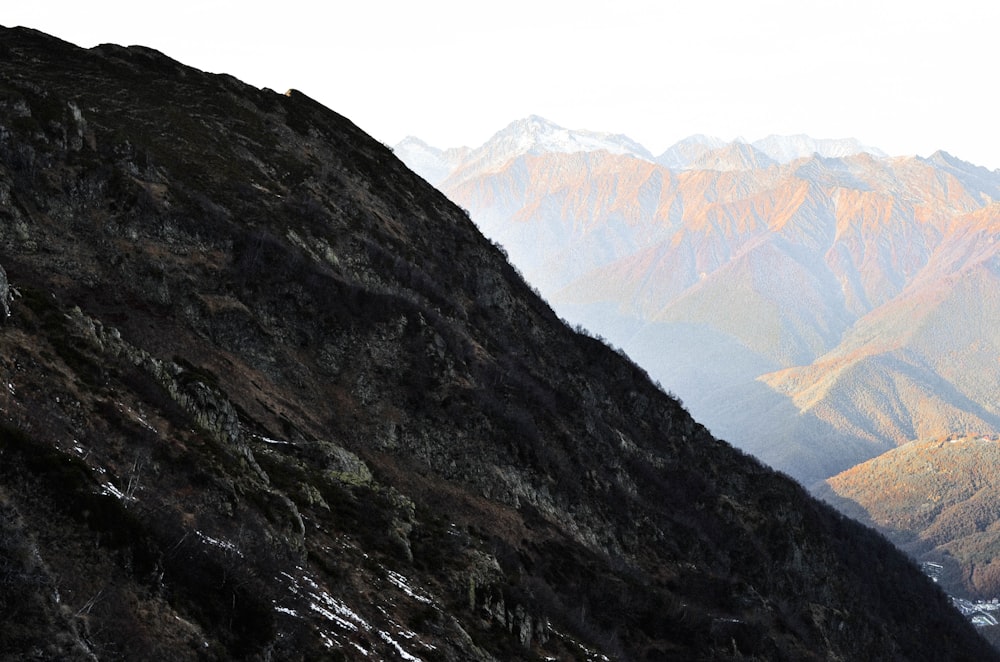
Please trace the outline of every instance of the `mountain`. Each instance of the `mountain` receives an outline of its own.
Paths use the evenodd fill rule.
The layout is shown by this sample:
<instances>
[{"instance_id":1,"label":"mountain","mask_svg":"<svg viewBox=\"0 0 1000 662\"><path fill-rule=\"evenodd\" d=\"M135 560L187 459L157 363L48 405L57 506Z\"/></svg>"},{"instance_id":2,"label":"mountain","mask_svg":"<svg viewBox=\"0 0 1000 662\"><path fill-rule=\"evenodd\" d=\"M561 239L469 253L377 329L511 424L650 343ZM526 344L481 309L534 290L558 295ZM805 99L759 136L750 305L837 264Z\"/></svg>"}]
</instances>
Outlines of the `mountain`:
<instances>
[{"instance_id":1,"label":"mountain","mask_svg":"<svg viewBox=\"0 0 1000 662\"><path fill-rule=\"evenodd\" d=\"M440 182L459 164L466 158L470 150L466 148L455 148L447 150L441 150L433 147L413 136L409 136L393 147L393 152L406 163L412 164L412 169L419 173L430 182Z\"/></svg>"},{"instance_id":2,"label":"mountain","mask_svg":"<svg viewBox=\"0 0 1000 662\"><path fill-rule=\"evenodd\" d=\"M541 117L533 115L524 119L513 122L488 140L478 153L493 155L503 162L517 155L559 152L568 153L603 150L613 154L627 154L640 158L652 160L652 156L645 148L623 135L580 130L569 130ZM470 160L475 161L478 155L474 153Z\"/></svg>"},{"instance_id":3,"label":"mountain","mask_svg":"<svg viewBox=\"0 0 1000 662\"><path fill-rule=\"evenodd\" d=\"M855 139L816 139L801 134L790 136L772 135L750 143L740 140L729 142L709 136L695 135L678 142L656 159L657 163L675 170L721 169L725 170L743 169L747 166L766 167L772 163L784 164L803 158L818 156L826 158L840 158L865 153L882 157L887 156L880 150L863 144ZM733 157L725 158L726 153L743 155L739 161L727 167L712 166L713 163L725 165Z\"/></svg>"},{"instance_id":4,"label":"mountain","mask_svg":"<svg viewBox=\"0 0 1000 662\"><path fill-rule=\"evenodd\" d=\"M689 137L674 144L656 159L658 163L672 169L686 169L693 163L708 152L725 147L727 142L719 138L698 134Z\"/></svg>"},{"instance_id":5,"label":"mountain","mask_svg":"<svg viewBox=\"0 0 1000 662\"><path fill-rule=\"evenodd\" d=\"M995 515L1000 508L1000 480L993 469L1000 461L1000 442L997 437L955 436L906 444L827 480L820 494L825 499L882 531L896 543L917 558L941 566L939 581L949 592L971 599L991 599L1000 594L1000 561L996 552L1000 547L1000 528Z\"/></svg>"},{"instance_id":6,"label":"mountain","mask_svg":"<svg viewBox=\"0 0 1000 662\"><path fill-rule=\"evenodd\" d=\"M6 660L531 659L989 660L998 658L928 578L881 537L808 496L798 484L714 438L628 358L563 324L460 210L352 123L296 90L280 94L191 69L147 48L104 45L87 51L28 29L0 30L0 249L10 313L0 328L0 657Z\"/></svg>"},{"instance_id":7,"label":"mountain","mask_svg":"<svg viewBox=\"0 0 1000 662\"><path fill-rule=\"evenodd\" d=\"M416 144L423 144L418 138L407 138L393 148L401 159L432 184L439 185L446 179L461 181L465 172L476 174L489 171L520 157L543 154L572 154L584 152L604 152L617 155L626 155L646 161L652 161L653 157L645 148L625 135L566 129L544 118L533 115L512 123L492 136L486 143L475 149L463 148L444 151L426 147L419 158L411 158Z\"/></svg>"},{"instance_id":8,"label":"mountain","mask_svg":"<svg viewBox=\"0 0 1000 662\"><path fill-rule=\"evenodd\" d=\"M788 163L801 158L807 158L816 155L826 158L842 158L864 153L880 157L888 156L877 148L865 145L856 139L851 138L843 139L815 139L803 134L789 136L771 135L753 142L752 146L774 160L780 163Z\"/></svg>"},{"instance_id":9,"label":"mountain","mask_svg":"<svg viewBox=\"0 0 1000 662\"><path fill-rule=\"evenodd\" d=\"M704 136L690 139L656 162L608 152L546 153L517 157L485 171L463 162L438 186L468 211L486 235L504 246L517 266L563 317L609 339L680 397L710 430L810 486L905 442L972 429L986 435L1000 428L1000 407L991 392L1000 375L1000 309L996 304L1000 218L1000 174L940 152L928 157L885 157L855 141L772 136L761 141L724 143Z\"/></svg>"},{"instance_id":10,"label":"mountain","mask_svg":"<svg viewBox=\"0 0 1000 662\"><path fill-rule=\"evenodd\" d=\"M740 142L734 142L719 148L705 152L695 159L688 165L688 169L719 171L738 171L764 169L776 164L777 162L762 151L751 145Z\"/></svg>"}]
</instances>

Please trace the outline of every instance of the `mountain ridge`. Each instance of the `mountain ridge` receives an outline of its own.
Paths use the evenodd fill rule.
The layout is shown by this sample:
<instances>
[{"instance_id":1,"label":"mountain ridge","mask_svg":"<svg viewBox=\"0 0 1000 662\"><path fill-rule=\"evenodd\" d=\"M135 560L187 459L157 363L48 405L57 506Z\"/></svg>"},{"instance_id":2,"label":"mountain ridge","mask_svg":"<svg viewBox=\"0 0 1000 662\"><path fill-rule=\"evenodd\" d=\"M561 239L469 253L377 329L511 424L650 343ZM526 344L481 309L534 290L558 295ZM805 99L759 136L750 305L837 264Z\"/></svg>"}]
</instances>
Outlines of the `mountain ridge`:
<instances>
[{"instance_id":1,"label":"mountain ridge","mask_svg":"<svg viewBox=\"0 0 1000 662\"><path fill-rule=\"evenodd\" d=\"M820 494L826 500L854 510L854 515L876 526L903 548L922 561L942 564L947 569L938 580L953 594L970 598L991 599L1000 593L1000 577L996 566L997 526L990 513L996 509L997 492L993 473L985 468L995 464L998 445L996 438L954 434L948 437L917 442L905 445L829 479Z\"/></svg>"},{"instance_id":2,"label":"mountain ridge","mask_svg":"<svg viewBox=\"0 0 1000 662\"><path fill-rule=\"evenodd\" d=\"M626 154L676 170L701 169L713 161L724 169L738 169L744 155L734 162L727 162L726 152L733 154L753 150L761 154L750 161L755 164L772 162L783 164L817 155L826 158L837 158L866 153L885 158L885 153L853 138L837 139L817 139L801 134L783 136L774 134L750 143L740 138L728 141L716 137L699 134L680 140L656 157L645 147L623 134L567 129L539 115L530 115L510 123L477 148L463 147L440 148L431 146L416 136L408 136L394 146L401 158L434 185L440 184L458 169L483 170L495 167L521 154L566 153L605 150L613 154Z\"/></svg>"}]
</instances>

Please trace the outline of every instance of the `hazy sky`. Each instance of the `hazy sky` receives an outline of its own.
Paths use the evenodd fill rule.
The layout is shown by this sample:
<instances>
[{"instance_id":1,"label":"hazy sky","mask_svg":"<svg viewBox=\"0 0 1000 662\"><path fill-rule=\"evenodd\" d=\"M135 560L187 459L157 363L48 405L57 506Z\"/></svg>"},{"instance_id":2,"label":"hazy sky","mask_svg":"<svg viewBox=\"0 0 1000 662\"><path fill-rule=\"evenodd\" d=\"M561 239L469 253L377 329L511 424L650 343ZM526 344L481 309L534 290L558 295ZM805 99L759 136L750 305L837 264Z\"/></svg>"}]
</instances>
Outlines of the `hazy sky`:
<instances>
[{"instance_id":1,"label":"hazy sky","mask_svg":"<svg viewBox=\"0 0 1000 662\"><path fill-rule=\"evenodd\" d=\"M998 34L1000 3L983 0L936 2L889 0L613 0L609 2L522 0L482 3L466 0L285 0L269 2L207 0L152 3L111 0L11 0L0 5L0 25L27 25L86 47L105 42L148 45L201 70L230 73L251 84L280 91L295 87L353 120L371 135L391 145L412 134L436 146L478 145L512 121L535 113L566 127L628 134L658 155L676 141L695 133L752 140L771 134L805 133L817 138L854 137L894 155L929 155L939 148L979 165L1000 169L1000 131L997 126Z\"/></svg>"}]
</instances>

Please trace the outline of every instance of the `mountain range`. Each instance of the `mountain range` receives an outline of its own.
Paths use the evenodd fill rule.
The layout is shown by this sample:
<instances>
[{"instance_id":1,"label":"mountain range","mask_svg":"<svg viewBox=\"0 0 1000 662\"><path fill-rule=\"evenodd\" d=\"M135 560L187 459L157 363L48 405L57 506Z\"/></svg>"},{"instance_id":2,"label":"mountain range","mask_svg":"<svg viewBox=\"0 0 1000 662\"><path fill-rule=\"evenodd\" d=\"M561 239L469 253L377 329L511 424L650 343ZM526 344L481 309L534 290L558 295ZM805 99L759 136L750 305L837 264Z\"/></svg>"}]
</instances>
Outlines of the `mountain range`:
<instances>
[{"instance_id":1,"label":"mountain range","mask_svg":"<svg viewBox=\"0 0 1000 662\"><path fill-rule=\"evenodd\" d=\"M800 485L715 437L626 356L563 323L460 209L354 124L297 90L282 94L193 69L147 47L106 45L86 50L30 30L0 28L0 411L0 660L831 660L990 660L999 658L932 581L885 539L810 496Z\"/></svg>"},{"instance_id":2,"label":"mountain range","mask_svg":"<svg viewBox=\"0 0 1000 662\"><path fill-rule=\"evenodd\" d=\"M694 136L655 157L622 136L568 131L536 117L512 123L479 148L445 153L407 139L396 148L397 154L467 211L487 236L504 246L514 263L560 315L619 346L677 396L715 433L810 486L906 442L968 431L989 434L1000 428L1000 404L994 392L1000 377L999 295L1000 173L966 163L942 151L927 157L890 157L857 141L772 136L752 143ZM436 170L423 169L411 156L418 151Z\"/></svg>"},{"instance_id":3,"label":"mountain range","mask_svg":"<svg viewBox=\"0 0 1000 662\"><path fill-rule=\"evenodd\" d=\"M631 156L678 170L705 169L707 164L703 159L720 159L720 151L735 150L762 155L770 162L785 163L815 154L827 158L836 158L866 153L881 157L887 156L881 150L863 144L855 139L815 139L803 134L788 136L771 135L751 143L741 139L730 142L712 136L696 135L680 141L657 157L640 144L622 134L567 129L536 115L513 122L476 149L465 147L442 149L431 146L413 135L394 146L394 153L434 185L440 184L460 167L471 172L482 171L501 166L512 159L527 154L598 152Z\"/></svg>"}]
</instances>

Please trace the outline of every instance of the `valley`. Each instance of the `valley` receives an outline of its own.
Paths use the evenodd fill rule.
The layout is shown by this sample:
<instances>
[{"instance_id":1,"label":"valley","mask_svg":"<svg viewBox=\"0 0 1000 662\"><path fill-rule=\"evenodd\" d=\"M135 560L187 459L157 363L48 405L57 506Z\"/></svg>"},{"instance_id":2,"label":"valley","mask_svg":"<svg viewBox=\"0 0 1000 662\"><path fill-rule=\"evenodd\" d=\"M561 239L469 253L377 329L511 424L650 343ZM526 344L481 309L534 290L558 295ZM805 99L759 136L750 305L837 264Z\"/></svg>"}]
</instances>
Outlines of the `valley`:
<instances>
[{"instance_id":1,"label":"valley","mask_svg":"<svg viewBox=\"0 0 1000 662\"><path fill-rule=\"evenodd\" d=\"M696 136L655 157L622 136L569 131L536 117L513 123L480 147L442 152L413 140L396 146L398 154L471 214L484 233L506 249L512 260L561 316L620 347L684 402L712 431L810 486L904 443L968 430L990 435L1000 429L1000 405L992 388L1000 378L1000 282L1000 204L1000 175L940 152L927 157L891 157L852 141L773 136L754 143L731 143Z\"/></svg>"},{"instance_id":2,"label":"valley","mask_svg":"<svg viewBox=\"0 0 1000 662\"><path fill-rule=\"evenodd\" d=\"M1000 175L940 151L927 157L891 156L853 140L818 140L803 136L773 136L747 144L694 135L657 156L623 136L565 129L538 116L511 123L482 146L443 152L412 138L395 146L402 159L468 211L486 235L504 247L514 263L563 318L622 349L718 435L789 474L847 514L880 530L915 558L948 568L934 576L971 615L1000 594L995 567L1000 551L996 536L999 486L986 477L998 463L994 443L979 449L977 439L994 439L1000 428L1000 330Z\"/></svg>"}]
</instances>

